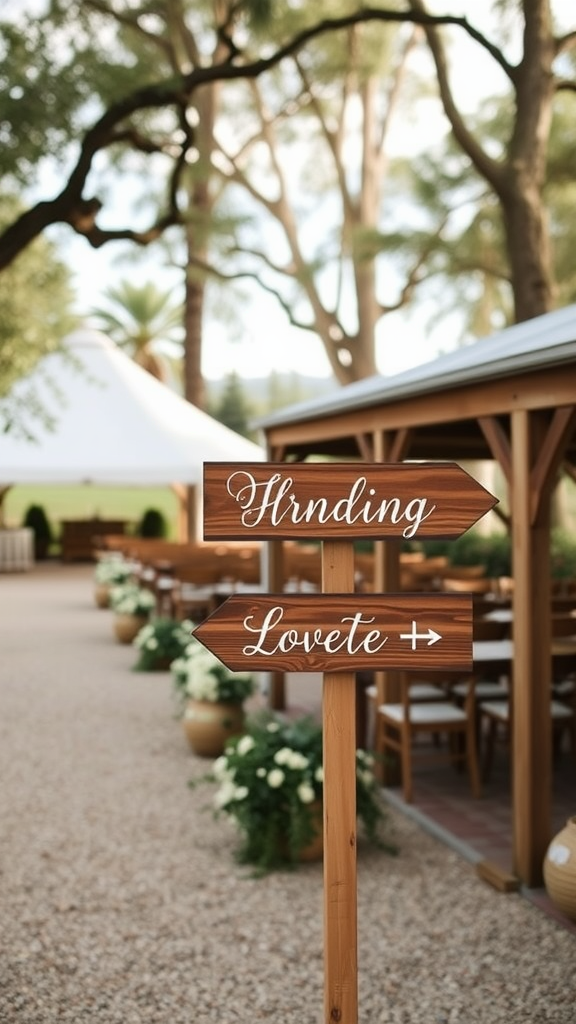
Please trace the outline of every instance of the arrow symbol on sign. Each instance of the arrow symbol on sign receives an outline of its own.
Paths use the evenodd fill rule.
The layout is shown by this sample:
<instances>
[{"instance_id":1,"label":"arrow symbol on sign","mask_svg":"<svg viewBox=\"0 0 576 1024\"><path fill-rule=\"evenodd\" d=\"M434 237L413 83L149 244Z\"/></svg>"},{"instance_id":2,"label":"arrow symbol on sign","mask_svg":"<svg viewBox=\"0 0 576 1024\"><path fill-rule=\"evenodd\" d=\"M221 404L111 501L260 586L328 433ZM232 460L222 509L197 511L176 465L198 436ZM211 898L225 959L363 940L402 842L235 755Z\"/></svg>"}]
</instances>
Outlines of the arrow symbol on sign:
<instances>
[{"instance_id":1,"label":"arrow symbol on sign","mask_svg":"<svg viewBox=\"0 0 576 1024\"><path fill-rule=\"evenodd\" d=\"M414 619L412 622L412 633L400 634L400 639L407 639L411 640L412 651L416 649L417 640L428 640L428 647L435 643L442 638L441 635L431 628L429 628L425 633L417 633L417 624Z\"/></svg>"}]
</instances>

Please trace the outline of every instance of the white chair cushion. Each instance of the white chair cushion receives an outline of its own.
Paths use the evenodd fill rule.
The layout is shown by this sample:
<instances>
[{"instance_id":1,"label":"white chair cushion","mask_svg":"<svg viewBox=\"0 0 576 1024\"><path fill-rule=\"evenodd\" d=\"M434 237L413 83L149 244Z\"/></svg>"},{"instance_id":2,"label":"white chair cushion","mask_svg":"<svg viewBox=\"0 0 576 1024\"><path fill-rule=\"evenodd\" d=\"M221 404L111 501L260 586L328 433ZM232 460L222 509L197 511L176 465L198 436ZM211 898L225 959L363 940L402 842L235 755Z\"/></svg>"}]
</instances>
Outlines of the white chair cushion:
<instances>
[{"instance_id":1,"label":"white chair cushion","mask_svg":"<svg viewBox=\"0 0 576 1024\"><path fill-rule=\"evenodd\" d=\"M555 696L570 696L574 693L575 685L574 681L571 679L566 679L553 683L552 688Z\"/></svg>"},{"instance_id":2,"label":"white chair cushion","mask_svg":"<svg viewBox=\"0 0 576 1024\"><path fill-rule=\"evenodd\" d=\"M422 702L411 705L409 709L409 720L415 724L422 725L430 724L431 726L444 722L449 723L466 721L466 713L460 708L446 702ZM405 711L403 704L385 704L378 707L378 712L384 716L398 722L404 721Z\"/></svg>"},{"instance_id":3,"label":"white chair cushion","mask_svg":"<svg viewBox=\"0 0 576 1024\"><path fill-rule=\"evenodd\" d=\"M481 701L500 698L505 699L509 696L509 691L506 684L498 682L481 681L475 684L475 699ZM464 682L456 684L452 687L451 692L456 696L462 699L466 698L469 688L469 682Z\"/></svg>"},{"instance_id":4,"label":"white chair cushion","mask_svg":"<svg viewBox=\"0 0 576 1024\"><path fill-rule=\"evenodd\" d=\"M433 684L425 683L412 683L409 689L410 699L416 701L439 700L446 701L446 692L440 687ZM365 692L368 697L373 700L377 700L377 687L372 685L367 687Z\"/></svg>"},{"instance_id":5,"label":"white chair cushion","mask_svg":"<svg viewBox=\"0 0 576 1024\"><path fill-rule=\"evenodd\" d=\"M489 702L491 701L482 703L482 712L487 713L491 716L503 722L508 722L510 714L510 705L508 701L501 701ZM573 717L573 712L571 708L557 701L551 701L550 709L552 720L567 720Z\"/></svg>"},{"instance_id":6,"label":"white chair cushion","mask_svg":"<svg viewBox=\"0 0 576 1024\"><path fill-rule=\"evenodd\" d=\"M410 699L415 701L446 700L446 693L442 688L433 684L422 682L424 683L414 683L410 685L409 690Z\"/></svg>"},{"instance_id":7,"label":"white chair cushion","mask_svg":"<svg viewBox=\"0 0 576 1024\"><path fill-rule=\"evenodd\" d=\"M551 703L551 715L554 720L565 720L573 718L573 710L568 706L557 701L553 700Z\"/></svg>"},{"instance_id":8,"label":"white chair cushion","mask_svg":"<svg viewBox=\"0 0 576 1024\"><path fill-rule=\"evenodd\" d=\"M510 709L510 704L506 699L501 701L486 701L482 703L481 709L483 713L486 713L492 717L506 723L509 721Z\"/></svg>"}]
</instances>

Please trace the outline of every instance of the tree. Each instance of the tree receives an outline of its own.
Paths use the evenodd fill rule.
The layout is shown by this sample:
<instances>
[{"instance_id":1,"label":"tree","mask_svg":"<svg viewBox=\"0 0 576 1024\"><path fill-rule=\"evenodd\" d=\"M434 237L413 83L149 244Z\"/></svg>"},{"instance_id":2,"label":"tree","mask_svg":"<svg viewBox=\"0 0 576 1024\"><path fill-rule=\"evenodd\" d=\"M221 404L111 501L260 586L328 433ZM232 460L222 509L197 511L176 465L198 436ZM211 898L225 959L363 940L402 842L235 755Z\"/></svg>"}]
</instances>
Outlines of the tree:
<instances>
[{"instance_id":1,"label":"tree","mask_svg":"<svg viewBox=\"0 0 576 1024\"><path fill-rule=\"evenodd\" d=\"M523 0L517 5L522 31L522 51L520 59L515 64L505 56L505 48L484 40L483 45L507 80L513 109L508 135L500 153L493 155L476 132L472 131L451 84L447 50L441 34L431 23L423 26L436 70L440 100L455 138L477 173L488 185L500 204L516 321L526 320L551 310L556 300L551 239L544 196L547 177L547 161L555 95L563 91L576 92L576 75L567 76L568 62L562 63L561 58L576 47L576 30L558 37L554 34L550 0ZM410 8L419 15L427 12L423 0L410 0Z\"/></svg>"},{"instance_id":2,"label":"tree","mask_svg":"<svg viewBox=\"0 0 576 1024\"><path fill-rule=\"evenodd\" d=\"M214 402L210 410L211 415L232 430L248 438L252 438L249 426L249 421L253 411L244 391L238 374L234 371L226 376L223 390L218 400Z\"/></svg>"},{"instance_id":3,"label":"tree","mask_svg":"<svg viewBox=\"0 0 576 1024\"><path fill-rule=\"evenodd\" d=\"M151 282L140 285L134 285L127 281L121 281L116 288L109 288L103 295L109 306L95 308L92 312L99 325L119 346L127 349L135 362L161 381L167 381L166 356L161 353L158 346L163 342L175 342L181 345L182 337L182 303L174 299L172 292L163 291Z\"/></svg>"},{"instance_id":4,"label":"tree","mask_svg":"<svg viewBox=\"0 0 576 1024\"><path fill-rule=\"evenodd\" d=\"M228 206L250 203L252 211L221 244L218 263L213 259L208 269L224 281L250 277L277 297L292 325L315 333L321 339L336 378L343 384L376 373L375 332L381 317L409 301L426 257L416 255L395 295L387 300L376 267L382 223L382 199L386 189L388 134L398 106L405 64L413 44L413 34L391 37L389 32L358 26L319 42L304 55L289 59L265 81L247 83L240 102L245 117L217 125L217 168L229 189Z\"/></svg>"},{"instance_id":5,"label":"tree","mask_svg":"<svg viewBox=\"0 0 576 1024\"><path fill-rule=\"evenodd\" d=\"M50 17L63 32L69 16L78 17L93 47L97 33L89 34L88 14L118 22L118 40L124 47L111 72L110 62L90 62L90 48L82 36L82 50L95 74L102 111L88 124L90 88L76 86L76 106L68 97L61 107L54 100L62 78L74 85L74 59L63 58L57 46L59 68L50 62L46 45L47 29L32 22L23 44L17 31L3 27L11 45L9 67L16 75L19 51L32 64L31 54L41 54L31 81L21 69L13 109L1 110L13 171L23 174L25 161L37 158L45 140L53 151L59 138L71 138L75 118L84 124L80 146L70 158L70 171L58 196L36 204L13 223L0 239L0 269L50 224L64 221L96 247L116 239L129 239L143 246L160 237L172 225L185 223L193 248L211 206L204 204L203 218L193 219L201 204L191 202L186 176L195 161L203 166L197 180L198 196L205 194L208 177L206 161L211 155L212 123L197 99L216 82L255 81L293 58L302 82L310 64L312 43L366 22L415 23L424 26L436 66L440 93L455 137L502 205L517 319L541 312L553 301L550 248L543 207L546 145L554 93L575 89L573 70L566 57L576 44L575 32L553 37L548 0L526 0L518 6L524 23L522 58L515 64L505 56L505 50L460 16L429 14L421 0L414 0L409 12L367 7L318 21L309 5L290 5L301 17L295 32L293 18L274 18L265 35L258 35L244 17L251 4L239 7L220 0L201 8L172 0L163 15L130 7L119 12L104 0L68 5L53 0ZM470 128L456 104L450 84L447 56L439 31L440 26L453 25L476 43L508 80L515 96L515 115L504 160L492 155ZM88 179L100 157L113 157L117 167L132 153L144 154L165 175L166 189L163 203L145 226L103 227L101 196L85 194ZM125 33L137 34L146 48L160 16L159 40L167 56L156 81L147 80L144 62L130 63ZM361 254L356 266L359 286L369 295L370 269L379 240L370 223L362 222L360 232L353 232ZM335 367L341 367L346 345L338 333L342 326L326 318L326 309L318 307L316 320L324 319ZM31 100L38 81L49 85L50 115L43 129ZM22 149L15 143L16 100L30 119L30 140ZM310 302L309 267L292 258ZM424 262L416 260L408 285L423 277ZM370 371L370 364L358 362L359 375ZM197 147L204 126L207 145ZM117 90L113 97L104 70ZM191 123L190 110L194 107L198 124ZM208 47L198 52L198 40Z\"/></svg>"},{"instance_id":6,"label":"tree","mask_svg":"<svg viewBox=\"0 0 576 1024\"><path fill-rule=\"evenodd\" d=\"M103 0L89 0L84 4L67 4L52 0L47 21L40 23L36 13L31 13L23 29L11 11L0 24L6 57L5 74L18 81L6 94L1 109L6 156L3 171L20 179L39 164L46 152L56 153L68 142L70 167L63 172L64 185L52 199L38 201L10 224L0 237L0 270L6 266L36 237L54 223L67 224L96 248L113 240L129 240L147 246L172 225L183 223L185 211L180 208L179 186L189 160L195 160L195 131L186 114L198 90L212 83L256 79L323 34L344 30L358 23L375 20L393 23L458 24L484 47L493 49L484 37L460 17L366 8L334 18L312 21L294 35L278 41L271 53L269 39L260 39L260 55L254 56L250 45L257 41L246 29L245 12L258 4L237 4L215 0L215 20L211 30L224 46L215 64L192 66L191 70L149 81L144 66L130 64L125 50L114 62L106 39L99 49L109 61L94 59L95 36L86 21L90 12L113 16L122 23L129 23L145 37L148 18L143 11L119 15ZM85 194L97 157L113 154L115 161L130 151L161 158L168 169L163 207L146 227L105 228L99 222L103 204L102 196ZM96 85L83 79L78 57L88 57L88 71L96 71ZM166 12L176 20L183 17L186 8L181 0L173 0ZM70 26L81 29L81 44L74 50L70 45ZM88 100L100 97L100 113L90 121L92 107ZM118 92L112 97L105 81L116 84ZM163 43L168 50L175 45L171 34ZM62 49L54 44L57 31L62 35ZM72 147L72 140L79 135L81 140Z\"/></svg>"},{"instance_id":7,"label":"tree","mask_svg":"<svg viewBox=\"0 0 576 1024\"><path fill-rule=\"evenodd\" d=\"M54 246L45 239L38 237L0 277L0 428L0 432L12 431L31 434L31 419L46 419L37 395L30 389L19 401L10 395L13 385L32 371L41 358L58 347L62 339L75 325L76 321L71 312L73 296L69 271L57 257ZM6 223L13 217L19 205L14 198L4 196L0 201L0 223Z\"/></svg>"}]
</instances>

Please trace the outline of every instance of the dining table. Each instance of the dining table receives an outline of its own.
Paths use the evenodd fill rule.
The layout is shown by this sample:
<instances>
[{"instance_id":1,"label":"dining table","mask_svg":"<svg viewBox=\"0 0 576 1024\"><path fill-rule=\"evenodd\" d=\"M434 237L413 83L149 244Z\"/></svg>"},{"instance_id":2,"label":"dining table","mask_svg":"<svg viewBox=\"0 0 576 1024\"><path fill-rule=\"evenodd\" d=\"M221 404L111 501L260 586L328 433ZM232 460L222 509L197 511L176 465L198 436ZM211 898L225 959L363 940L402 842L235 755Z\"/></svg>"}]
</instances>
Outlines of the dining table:
<instances>
[{"instance_id":1,"label":"dining table","mask_svg":"<svg viewBox=\"0 0 576 1024\"><path fill-rule=\"evenodd\" d=\"M514 656L514 640L507 638L497 640L481 640L473 642L473 655L474 671L489 669L494 673L505 673L509 674ZM563 637L553 638L551 642L551 655L554 671L576 671L576 630L575 635Z\"/></svg>"}]
</instances>

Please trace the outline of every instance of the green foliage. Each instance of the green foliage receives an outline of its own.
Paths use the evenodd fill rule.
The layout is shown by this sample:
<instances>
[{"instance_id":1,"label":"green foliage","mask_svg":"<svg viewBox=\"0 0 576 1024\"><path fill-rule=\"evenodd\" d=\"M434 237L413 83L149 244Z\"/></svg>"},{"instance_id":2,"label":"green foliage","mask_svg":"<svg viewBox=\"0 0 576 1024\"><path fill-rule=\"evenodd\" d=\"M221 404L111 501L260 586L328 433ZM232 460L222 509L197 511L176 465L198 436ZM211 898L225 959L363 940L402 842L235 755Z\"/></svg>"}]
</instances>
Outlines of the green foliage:
<instances>
[{"instance_id":1,"label":"green foliage","mask_svg":"<svg viewBox=\"0 0 576 1024\"><path fill-rule=\"evenodd\" d=\"M96 584L110 586L127 582L133 574L134 570L132 564L124 559L123 555L112 553L111 554L102 556L96 564L94 574L94 580Z\"/></svg>"},{"instance_id":2,"label":"green foliage","mask_svg":"<svg viewBox=\"0 0 576 1024\"><path fill-rule=\"evenodd\" d=\"M109 603L111 608L116 614L140 616L148 616L155 610L156 600L152 591L134 582L128 581L112 587L110 592Z\"/></svg>"},{"instance_id":3,"label":"green foliage","mask_svg":"<svg viewBox=\"0 0 576 1024\"><path fill-rule=\"evenodd\" d=\"M559 529L552 530L551 555L551 573L553 578L558 579L569 579L576 580L576 540L573 535Z\"/></svg>"},{"instance_id":4,"label":"green foliage","mask_svg":"<svg viewBox=\"0 0 576 1024\"><path fill-rule=\"evenodd\" d=\"M139 653L138 658L134 666L134 671L151 671L169 666L169 663L181 657L190 642L191 632L193 628L193 623L187 620L181 621L168 617L154 617L140 630L133 642Z\"/></svg>"},{"instance_id":5,"label":"green foliage","mask_svg":"<svg viewBox=\"0 0 576 1024\"><path fill-rule=\"evenodd\" d=\"M150 281L138 286L126 280L104 291L105 305L91 310L97 325L121 347L125 348L136 362L159 379L165 380L167 376L162 350L162 343L176 343L180 347L182 342L184 313L182 303L174 297L172 290L162 290Z\"/></svg>"},{"instance_id":6,"label":"green foliage","mask_svg":"<svg viewBox=\"0 0 576 1024\"><path fill-rule=\"evenodd\" d=\"M164 515L170 528L175 521L178 510L178 499L169 487L118 487L87 485L50 486L46 485L18 485L11 488L4 499L5 521L14 524L20 522L27 505L41 500L51 520L94 518L111 519L125 519L137 525L147 507L157 507Z\"/></svg>"},{"instance_id":7,"label":"green foliage","mask_svg":"<svg viewBox=\"0 0 576 1024\"><path fill-rule=\"evenodd\" d=\"M236 372L231 372L226 379L224 389L219 399L210 408L211 415L230 429L250 439L249 419L252 414L251 408L244 391L239 377Z\"/></svg>"},{"instance_id":8,"label":"green foliage","mask_svg":"<svg viewBox=\"0 0 576 1024\"><path fill-rule=\"evenodd\" d=\"M136 531L137 535L141 537L154 538L165 538L167 535L167 524L165 516L159 509L153 508L148 508L144 512Z\"/></svg>"},{"instance_id":9,"label":"green foliage","mask_svg":"<svg viewBox=\"0 0 576 1024\"><path fill-rule=\"evenodd\" d=\"M62 339L77 323L71 313L72 295L69 272L57 257L55 247L45 239L39 238L25 250L15 262L0 274L0 406L0 431L28 432L24 424L34 418L45 419L40 403L31 388L19 400L8 395L14 384L31 372L43 356L57 349ZM0 229L22 208L14 198L4 194L0 199Z\"/></svg>"},{"instance_id":10,"label":"green foliage","mask_svg":"<svg viewBox=\"0 0 576 1024\"><path fill-rule=\"evenodd\" d=\"M48 556L50 546L53 540L53 532L52 527L43 506L38 504L31 504L25 512L22 525L33 530L34 538L34 552L36 561L44 559Z\"/></svg>"},{"instance_id":11,"label":"green foliage","mask_svg":"<svg viewBox=\"0 0 576 1024\"><path fill-rule=\"evenodd\" d=\"M509 535L505 533L498 533L486 535L474 530L469 530L460 537L452 541L423 541L421 546L427 556L446 555L451 565L458 566L483 565L487 576L491 578L502 576L509 576L511 572L511 547Z\"/></svg>"},{"instance_id":12,"label":"green foliage","mask_svg":"<svg viewBox=\"0 0 576 1024\"><path fill-rule=\"evenodd\" d=\"M187 645L181 657L174 661L171 666L174 694L182 712L188 699L220 703L243 704L246 699L253 694L255 687L254 677L249 672L233 672L229 669L194 637L189 635Z\"/></svg>"},{"instance_id":13,"label":"green foliage","mask_svg":"<svg viewBox=\"0 0 576 1024\"><path fill-rule=\"evenodd\" d=\"M493 578L512 575L511 552L511 545L508 533L484 535L474 530L470 530L454 541L423 541L420 546L427 556L446 555L450 564L455 566L484 565L486 576ZM576 541L572 535L563 530L553 529L551 533L551 578L576 578Z\"/></svg>"},{"instance_id":14,"label":"green foliage","mask_svg":"<svg viewBox=\"0 0 576 1024\"><path fill-rule=\"evenodd\" d=\"M22 525L33 530L36 539L50 543L53 541L53 533L51 525L43 506L36 504L29 506L25 513Z\"/></svg>"},{"instance_id":15,"label":"green foliage","mask_svg":"<svg viewBox=\"0 0 576 1024\"><path fill-rule=\"evenodd\" d=\"M288 722L278 716L263 713L252 718L244 735L231 739L223 756L217 759L211 773L189 784L194 786L203 781L217 782L218 788L214 801L217 815L223 814L234 820L241 832L241 842L236 854L240 863L253 865L259 873L297 865L301 853L323 827L319 811L323 793L322 728L310 717ZM387 850L380 834L384 813L373 773L371 757L363 751L357 751L357 812L369 841Z\"/></svg>"}]
</instances>

